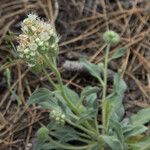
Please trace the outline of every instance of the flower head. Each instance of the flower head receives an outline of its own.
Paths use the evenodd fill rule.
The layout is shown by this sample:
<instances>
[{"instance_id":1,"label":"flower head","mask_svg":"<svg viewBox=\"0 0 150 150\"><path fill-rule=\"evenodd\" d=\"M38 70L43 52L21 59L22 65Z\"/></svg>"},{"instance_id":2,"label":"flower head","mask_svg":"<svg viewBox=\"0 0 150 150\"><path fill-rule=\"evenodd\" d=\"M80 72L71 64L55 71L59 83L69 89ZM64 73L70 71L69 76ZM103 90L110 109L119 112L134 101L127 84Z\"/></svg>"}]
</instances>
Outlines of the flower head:
<instances>
[{"instance_id":1,"label":"flower head","mask_svg":"<svg viewBox=\"0 0 150 150\"><path fill-rule=\"evenodd\" d=\"M64 125L65 123L65 119L66 117L61 111L57 110L52 110L50 114L51 119L52 119L58 124Z\"/></svg>"},{"instance_id":2,"label":"flower head","mask_svg":"<svg viewBox=\"0 0 150 150\"><path fill-rule=\"evenodd\" d=\"M39 19L37 15L33 14L29 14L27 18L22 22L22 28L21 28L23 33L19 35L18 40L19 46L18 44L17 50L20 58L25 60L28 64L28 65L33 67L39 64L39 60L43 62L41 59L41 55L48 55L48 57L56 57L56 56L58 52L58 39L59 39L57 35L54 31L50 23L47 23Z\"/></svg>"},{"instance_id":3,"label":"flower head","mask_svg":"<svg viewBox=\"0 0 150 150\"><path fill-rule=\"evenodd\" d=\"M119 43L120 39L120 37L116 32L109 30L110 31L106 31L103 36L104 41L108 44L115 45Z\"/></svg>"}]
</instances>

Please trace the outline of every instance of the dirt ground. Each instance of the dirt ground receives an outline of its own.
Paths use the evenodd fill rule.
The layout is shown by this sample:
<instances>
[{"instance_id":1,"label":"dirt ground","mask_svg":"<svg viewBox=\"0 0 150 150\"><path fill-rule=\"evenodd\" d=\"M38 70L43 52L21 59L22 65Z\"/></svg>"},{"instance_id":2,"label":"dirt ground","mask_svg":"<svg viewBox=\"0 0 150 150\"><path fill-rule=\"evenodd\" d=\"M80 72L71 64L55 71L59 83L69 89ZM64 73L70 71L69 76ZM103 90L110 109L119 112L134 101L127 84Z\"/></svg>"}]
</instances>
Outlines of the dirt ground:
<instances>
[{"instance_id":1,"label":"dirt ground","mask_svg":"<svg viewBox=\"0 0 150 150\"><path fill-rule=\"evenodd\" d=\"M35 89L42 86L49 88L51 88L43 73L37 74L32 73L23 62L17 58L15 46L17 45L17 36L20 32L21 22L29 13L36 13L43 19L52 23L60 37L60 43L59 41L60 50L58 62L64 83L78 91L80 91L84 86L89 84L93 85L97 85L97 82L91 77L88 74L82 73L77 69L67 68L63 65L66 60L73 61L77 61L81 57L87 57L92 62L97 64L103 61L104 51L104 43L102 37L103 32L109 29L116 31L121 35L121 43L111 49L111 56L117 48L125 46L129 47L125 56L120 59L115 60L110 63L109 66L110 71L115 72L119 69L128 85L128 89L124 98L124 103L126 110L126 116L128 116L142 108L150 107L150 0L0 0L0 150L32 150L32 144L35 139L34 135L40 125L45 124L49 121L47 110L44 110L37 106L28 107L27 102L28 98ZM108 91L111 91L112 83L111 79L110 79ZM49 72L54 81L55 77Z\"/></svg>"}]
</instances>

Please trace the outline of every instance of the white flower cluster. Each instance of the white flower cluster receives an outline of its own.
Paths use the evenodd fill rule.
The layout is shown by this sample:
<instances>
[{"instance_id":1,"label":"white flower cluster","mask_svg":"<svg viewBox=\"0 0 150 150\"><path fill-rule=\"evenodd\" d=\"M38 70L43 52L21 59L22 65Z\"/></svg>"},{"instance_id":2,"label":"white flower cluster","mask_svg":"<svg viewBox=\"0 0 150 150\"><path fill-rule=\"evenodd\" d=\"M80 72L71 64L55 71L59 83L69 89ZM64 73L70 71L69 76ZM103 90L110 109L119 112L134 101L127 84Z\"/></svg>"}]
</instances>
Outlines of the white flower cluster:
<instances>
[{"instance_id":1,"label":"white flower cluster","mask_svg":"<svg viewBox=\"0 0 150 150\"><path fill-rule=\"evenodd\" d=\"M24 20L22 24L22 32L23 32L18 38L19 44L17 48L18 54L19 52L19 57L25 60L29 65L30 66L34 66L37 64L42 64L43 62L41 55L42 54L46 54L49 56L54 56L57 54L58 50L58 41L59 39L57 35L54 31L50 24L43 21L39 19L37 15L33 14L29 14L27 18L25 19Z\"/></svg>"},{"instance_id":2,"label":"white flower cluster","mask_svg":"<svg viewBox=\"0 0 150 150\"><path fill-rule=\"evenodd\" d=\"M66 116L64 114L63 115L61 111L56 110L52 110L50 114L51 119L53 119L57 124L64 125L65 123L65 118Z\"/></svg>"}]
</instances>

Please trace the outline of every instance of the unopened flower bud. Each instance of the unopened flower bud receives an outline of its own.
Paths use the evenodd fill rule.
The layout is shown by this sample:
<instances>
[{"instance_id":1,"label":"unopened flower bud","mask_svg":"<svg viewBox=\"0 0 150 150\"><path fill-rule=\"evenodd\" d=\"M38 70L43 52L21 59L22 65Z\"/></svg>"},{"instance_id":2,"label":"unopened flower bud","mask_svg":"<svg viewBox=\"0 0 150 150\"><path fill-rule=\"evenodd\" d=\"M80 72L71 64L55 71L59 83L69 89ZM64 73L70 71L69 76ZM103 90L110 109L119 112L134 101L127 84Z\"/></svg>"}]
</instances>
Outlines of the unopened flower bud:
<instances>
[{"instance_id":1,"label":"unopened flower bud","mask_svg":"<svg viewBox=\"0 0 150 150\"><path fill-rule=\"evenodd\" d=\"M37 136L41 142L44 142L48 137L49 132L48 128L44 127L41 127L37 132Z\"/></svg>"},{"instance_id":2,"label":"unopened flower bud","mask_svg":"<svg viewBox=\"0 0 150 150\"><path fill-rule=\"evenodd\" d=\"M109 44L114 45L118 44L120 40L120 36L115 32L110 30L111 31L106 31L103 36L104 42L105 40L105 43Z\"/></svg>"}]
</instances>

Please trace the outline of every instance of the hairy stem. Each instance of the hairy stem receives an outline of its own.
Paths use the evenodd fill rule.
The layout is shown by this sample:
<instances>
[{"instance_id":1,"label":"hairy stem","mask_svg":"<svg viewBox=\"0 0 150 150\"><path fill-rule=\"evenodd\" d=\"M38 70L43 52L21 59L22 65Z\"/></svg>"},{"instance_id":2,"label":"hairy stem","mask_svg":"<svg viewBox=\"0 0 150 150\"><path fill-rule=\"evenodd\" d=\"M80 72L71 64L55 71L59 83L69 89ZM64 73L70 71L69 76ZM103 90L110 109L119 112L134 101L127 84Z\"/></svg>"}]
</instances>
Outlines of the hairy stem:
<instances>
[{"instance_id":1,"label":"hairy stem","mask_svg":"<svg viewBox=\"0 0 150 150\"><path fill-rule=\"evenodd\" d=\"M102 104L102 119L104 130L106 129L105 124L106 126L106 120L105 115L106 117L105 112L106 112L103 103L104 105L104 102L106 98L107 84L107 78L108 64L108 59L110 47L110 44L108 44L106 50L105 58L104 65L104 82L103 89ZM104 131L103 131L104 133L106 132Z\"/></svg>"},{"instance_id":2,"label":"hairy stem","mask_svg":"<svg viewBox=\"0 0 150 150\"><path fill-rule=\"evenodd\" d=\"M56 85L55 84L47 72L45 68L43 68L43 70L48 80L55 90L56 89L57 89Z\"/></svg>"}]
</instances>

